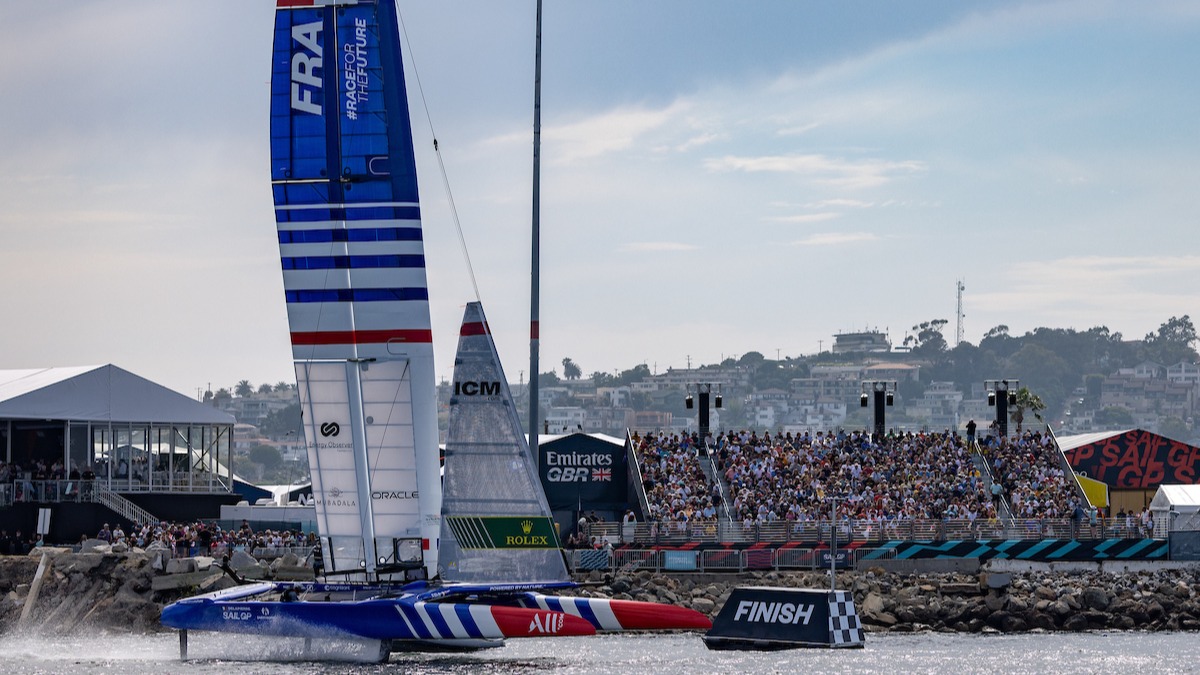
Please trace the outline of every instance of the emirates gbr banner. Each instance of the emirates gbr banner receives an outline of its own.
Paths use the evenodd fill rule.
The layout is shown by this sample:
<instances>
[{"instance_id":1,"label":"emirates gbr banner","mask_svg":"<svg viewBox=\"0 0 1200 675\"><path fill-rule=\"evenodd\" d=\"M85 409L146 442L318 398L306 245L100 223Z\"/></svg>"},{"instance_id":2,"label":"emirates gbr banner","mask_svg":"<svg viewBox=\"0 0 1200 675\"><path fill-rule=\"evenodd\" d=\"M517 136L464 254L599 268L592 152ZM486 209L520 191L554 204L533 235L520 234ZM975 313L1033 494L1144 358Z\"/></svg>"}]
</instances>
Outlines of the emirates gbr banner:
<instances>
[{"instance_id":1,"label":"emirates gbr banner","mask_svg":"<svg viewBox=\"0 0 1200 675\"><path fill-rule=\"evenodd\" d=\"M573 434L539 445L539 473L551 510L574 510L581 505L586 509L624 508L628 494L627 478L628 472L624 446L615 444L583 434Z\"/></svg>"},{"instance_id":2,"label":"emirates gbr banner","mask_svg":"<svg viewBox=\"0 0 1200 675\"><path fill-rule=\"evenodd\" d=\"M1163 484L1200 484L1200 449L1144 430L1132 430L1099 441L1063 451L1070 465L1074 471L1118 489L1154 489Z\"/></svg>"}]
</instances>

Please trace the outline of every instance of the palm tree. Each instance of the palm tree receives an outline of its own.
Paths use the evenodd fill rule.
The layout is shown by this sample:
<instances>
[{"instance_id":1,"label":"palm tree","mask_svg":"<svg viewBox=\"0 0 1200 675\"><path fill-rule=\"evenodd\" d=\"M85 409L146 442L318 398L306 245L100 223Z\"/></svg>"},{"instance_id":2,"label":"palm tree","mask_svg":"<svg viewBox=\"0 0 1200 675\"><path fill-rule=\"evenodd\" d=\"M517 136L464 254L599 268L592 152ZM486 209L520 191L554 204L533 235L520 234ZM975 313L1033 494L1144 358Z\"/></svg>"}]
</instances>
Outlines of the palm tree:
<instances>
[{"instance_id":1,"label":"palm tree","mask_svg":"<svg viewBox=\"0 0 1200 675\"><path fill-rule=\"evenodd\" d=\"M1039 396L1032 393L1027 387L1022 387L1016 391L1016 401L1014 405L1015 410L1013 414L1013 418L1017 424L1017 433L1021 434L1024 416L1026 410L1030 411L1038 421L1044 422L1040 412L1046 408L1046 406Z\"/></svg>"},{"instance_id":2,"label":"palm tree","mask_svg":"<svg viewBox=\"0 0 1200 675\"><path fill-rule=\"evenodd\" d=\"M253 393L254 389L251 383L247 380L240 380L235 388L235 393L240 397L246 397Z\"/></svg>"},{"instance_id":3,"label":"palm tree","mask_svg":"<svg viewBox=\"0 0 1200 675\"><path fill-rule=\"evenodd\" d=\"M569 380L576 380L580 378L582 374L582 370L578 365L574 363L570 357L562 359L562 364L564 368L564 377Z\"/></svg>"}]
</instances>

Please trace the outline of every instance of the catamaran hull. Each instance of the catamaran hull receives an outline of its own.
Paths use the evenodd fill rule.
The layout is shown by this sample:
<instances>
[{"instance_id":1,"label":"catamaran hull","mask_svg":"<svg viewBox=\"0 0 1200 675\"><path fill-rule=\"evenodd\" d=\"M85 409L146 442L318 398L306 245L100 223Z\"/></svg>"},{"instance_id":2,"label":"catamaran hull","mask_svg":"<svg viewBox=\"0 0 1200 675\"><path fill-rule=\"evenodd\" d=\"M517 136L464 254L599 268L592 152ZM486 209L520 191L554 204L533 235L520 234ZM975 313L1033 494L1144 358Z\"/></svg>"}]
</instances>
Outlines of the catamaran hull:
<instances>
[{"instance_id":1,"label":"catamaran hull","mask_svg":"<svg viewBox=\"0 0 1200 675\"><path fill-rule=\"evenodd\" d=\"M491 645L483 641L509 638L594 635L597 630L586 620L565 613L512 607L457 603L429 603L404 599L384 599L355 602L313 602L225 601L194 598L172 604L163 610L162 624L179 630L223 632L283 637L379 640L383 641L428 640L447 641L444 646L453 648L453 641L461 641L458 647L475 649Z\"/></svg>"}]
</instances>

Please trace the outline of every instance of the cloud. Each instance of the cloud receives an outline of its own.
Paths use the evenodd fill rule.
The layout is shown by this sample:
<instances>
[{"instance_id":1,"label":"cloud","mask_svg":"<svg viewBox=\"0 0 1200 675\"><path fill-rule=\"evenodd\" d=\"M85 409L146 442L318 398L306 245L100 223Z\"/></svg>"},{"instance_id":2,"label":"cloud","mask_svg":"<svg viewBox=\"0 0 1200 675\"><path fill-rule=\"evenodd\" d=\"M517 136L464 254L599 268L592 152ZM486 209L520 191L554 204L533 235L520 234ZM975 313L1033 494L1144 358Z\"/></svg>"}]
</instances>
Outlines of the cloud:
<instances>
[{"instance_id":1,"label":"cloud","mask_svg":"<svg viewBox=\"0 0 1200 675\"><path fill-rule=\"evenodd\" d=\"M792 246L824 246L876 241L880 238L875 234L859 232L857 233L849 233L831 232L829 233L819 233L813 234L805 238L791 242Z\"/></svg>"},{"instance_id":2,"label":"cloud","mask_svg":"<svg viewBox=\"0 0 1200 675\"><path fill-rule=\"evenodd\" d=\"M807 208L819 209L835 207L860 208L868 208L876 205L874 202L850 199L827 199L814 202L810 202L804 205Z\"/></svg>"},{"instance_id":3,"label":"cloud","mask_svg":"<svg viewBox=\"0 0 1200 675\"><path fill-rule=\"evenodd\" d=\"M687 251L698 250L698 246L682 242L634 242L625 245L621 249L627 252L655 252L678 251Z\"/></svg>"},{"instance_id":4,"label":"cloud","mask_svg":"<svg viewBox=\"0 0 1200 675\"><path fill-rule=\"evenodd\" d=\"M688 106L685 102L678 101L662 109L634 108L619 108L563 125L545 127L543 134L547 144L554 143L556 152L549 154L555 163L567 164L584 159L589 159L629 149L645 136L666 126L685 112Z\"/></svg>"},{"instance_id":5,"label":"cloud","mask_svg":"<svg viewBox=\"0 0 1200 675\"><path fill-rule=\"evenodd\" d=\"M767 219L775 222L798 223L806 223L821 222L834 219L841 217L841 213L831 212L821 212L823 213L802 214L774 217Z\"/></svg>"},{"instance_id":6,"label":"cloud","mask_svg":"<svg viewBox=\"0 0 1200 675\"><path fill-rule=\"evenodd\" d=\"M921 172L925 170L925 165L917 161L892 161L877 159L869 159L857 161L829 157L821 154L796 154L741 157L729 156L707 159L704 164L710 171L726 171L790 173L814 177L817 183L835 187L856 188L876 187L889 182L896 174Z\"/></svg>"},{"instance_id":7,"label":"cloud","mask_svg":"<svg viewBox=\"0 0 1200 675\"><path fill-rule=\"evenodd\" d=\"M1006 266L1004 290L971 294L969 279L967 300L975 313L993 317L1021 316L1037 325L1062 326L1088 326L1135 319L1139 331L1149 330L1170 316L1186 313L1200 289L1200 255L1179 256L1078 256L1032 262L1021 262ZM1011 324L1011 319L999 319Z\"/></svg>"}]
</instances>

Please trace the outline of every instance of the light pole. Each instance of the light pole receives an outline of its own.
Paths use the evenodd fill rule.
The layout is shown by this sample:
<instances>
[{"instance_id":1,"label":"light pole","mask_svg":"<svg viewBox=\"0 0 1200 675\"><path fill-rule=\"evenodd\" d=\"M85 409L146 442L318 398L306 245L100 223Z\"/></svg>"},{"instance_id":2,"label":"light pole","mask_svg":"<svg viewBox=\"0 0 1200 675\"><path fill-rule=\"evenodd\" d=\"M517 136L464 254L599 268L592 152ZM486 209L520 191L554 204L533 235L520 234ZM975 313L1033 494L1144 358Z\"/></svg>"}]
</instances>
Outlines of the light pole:
<instances>
[{"instance_id":1,"label":"light pole","mask_svg":"<svg viewBox=\"0 0 1200 675\"><path fill-rule=\"evenodd\" d=\"M987 404L996 408L996 422L999 436L1003 438L1007 436L1008 414L1008 407L1016 404L1016 392L1019 388L1019 379L1003 379L999 380L985 380L985 389L987 393Z\"/></svg>"},{"instance_id":2,"label":"light pole","mask_svg":"<svg viewBox=\"0 0 1200 675\"><path fill-rule=\"evenodd\" d=\"M696 404L693 395L693 390L699 399L698 418L698 428L700 439L700 446L703 450L710 428L710 398L714 384L708 383L697 383L686 387L687 394L685 400L685 408L691 410ZM722 406L722 398L719 383L713 403L719 410Z\"/></svg>"},{"instance_id":3,"label":"light pole","mask_svg":"<svg viewBox=\"0 0 1200 675\"><path fill-rule=\"evenodd\" d=\"M831 504L830 549L830 577L831 591L836 591L836 568L837 546L837 506L838 500L844 498L836 495L828 497Z\"/></svg>"},{"instance_id":4,"label":"light pole","mask_svg":"<svg viewBox=\"0 0 1200 675\"><path fill-rule=\"evenodd\" d=\"M867 407L870 399L869 392L873 395L874 413L874 433L880 437L884 436L886 428L885 406L894 406L894 395L897 390L897 382L893 380L876 380L874 381L862 381L861 386L860 407Z\"/></svg>"}]
</instances>

